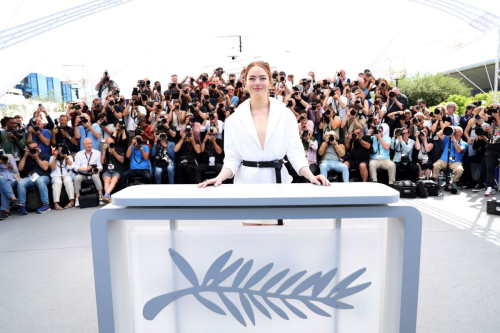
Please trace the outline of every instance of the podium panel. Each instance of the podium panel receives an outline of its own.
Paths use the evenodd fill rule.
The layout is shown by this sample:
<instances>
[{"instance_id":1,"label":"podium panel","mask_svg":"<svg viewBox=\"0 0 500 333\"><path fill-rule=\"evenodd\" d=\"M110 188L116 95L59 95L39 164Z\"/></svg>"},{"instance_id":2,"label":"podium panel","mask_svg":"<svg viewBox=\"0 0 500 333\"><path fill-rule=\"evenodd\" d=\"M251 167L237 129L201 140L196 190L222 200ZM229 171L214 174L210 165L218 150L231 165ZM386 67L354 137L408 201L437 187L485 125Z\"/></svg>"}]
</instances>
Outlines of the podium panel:
<instances>
[{"instance_id":1,"label":"podium panel","mask_svg":"<svg viewBox=\"0 0 500 333\"><path fill-rule=\"evenodd\" d=\"M330 332L373 333L378 332L381 307L382 230L266 230L238 232L232 231L173 231L152 227L135 227L130 233L130 246L132 266L132 286L135 332L232 332Z\"/></svg>"}]
</instances>

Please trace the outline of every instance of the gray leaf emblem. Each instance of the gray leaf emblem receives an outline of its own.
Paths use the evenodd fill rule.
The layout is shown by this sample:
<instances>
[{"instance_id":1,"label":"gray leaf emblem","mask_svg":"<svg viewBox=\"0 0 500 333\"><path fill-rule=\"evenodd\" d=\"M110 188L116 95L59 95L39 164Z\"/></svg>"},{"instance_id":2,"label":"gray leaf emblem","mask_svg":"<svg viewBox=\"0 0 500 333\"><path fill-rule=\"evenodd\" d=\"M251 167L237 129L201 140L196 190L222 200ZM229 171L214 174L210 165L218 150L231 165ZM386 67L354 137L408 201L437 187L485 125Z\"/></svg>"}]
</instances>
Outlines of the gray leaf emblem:
<instances>
[{"instance_id":1,"label":"gray leaf emblem","mask_svg":"<svg viewBox=\"0 0 500 333\"><path fill-rule=\"evenodd\" d=\"M308 271L301 271L286 279L285 278L291 270L286 269L271 276L259 290L250 289L266 278L275 264L270 263L253 273L243 287L239 287L252 270L253 260L245 261L241 258L228 265L231 256L234 251L228 251L215 260L209 268L201 284L189 262L173 249L169 249L169 253L173 261L184 276L191 283L192 287L158 296L148 301L143 308L143 317L148 320L153 320L166 306L184 296L192 295L206 308L220 315L228 315L219 305L199 295L203 292L211 292L217 294L226 310L243 326L248 326L242 313L236 306L225 294L230 293L237 293L243 309L250 322L255 325L255 315L253 306L267 318L272 319L271 312L286 320L290 319L283 309L287 309L294 315L303 319L307 319L307 315L289 302L291 300L299 301L315 314L326 317L332 317L328 312L311 302L318 302L335 309L354 309L352 305L338 301L339 300L362 291L370 286L370 282L348 288L349 286L366 271L365 267L353 273L341 281L324 297L318 297L338 272L336 268L331 270L323 275L319 272L313 274L302 281L288 294L283 293L296 284ZM236 273L231 287L220 286L220 284ZM268 291L281 283L275 292ZM312 288L311 296L303 294ZM258 300L255 296L262 297L264 304Z\"/></svg>"}]
</instances>

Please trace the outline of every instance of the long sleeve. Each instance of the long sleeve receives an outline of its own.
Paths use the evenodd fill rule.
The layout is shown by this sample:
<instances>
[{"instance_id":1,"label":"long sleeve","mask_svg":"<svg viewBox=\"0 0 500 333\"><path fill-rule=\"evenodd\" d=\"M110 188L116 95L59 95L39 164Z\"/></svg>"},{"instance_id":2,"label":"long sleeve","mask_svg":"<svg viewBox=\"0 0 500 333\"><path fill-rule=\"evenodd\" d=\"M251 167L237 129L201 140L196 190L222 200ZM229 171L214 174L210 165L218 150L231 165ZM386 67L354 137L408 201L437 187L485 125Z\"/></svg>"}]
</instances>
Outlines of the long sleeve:
<instances>
[{"instance_id":1,"label":"long sleeve","mask_svg":"<svg viewBox=\"0 0 500 333\"><path fill-rule=\"evenodd\" d=\"M233 117L231 117L226 121L224 144L224 149L225 155L223 167L229 169L232 173L233 178L241 163L241 158L236 151L234 142L235 136L233 132L235 124L233 122L237 120ZM298 127L294 126L295 130ZM298 139L298 132L297 137Z\"/></svg>"},{"instance_id":2,"label":"long sleeve","mask_svg":"<svg viewBox=\"0 0 500 333\"><path fill-rule=\"evenodd\" d=\"M97 163L97 168L102 170L103 168L101 161L101 152L97 150L94 150L94 151L96 154L97 160L96 165Z\"/></svg>"}]
</instances>

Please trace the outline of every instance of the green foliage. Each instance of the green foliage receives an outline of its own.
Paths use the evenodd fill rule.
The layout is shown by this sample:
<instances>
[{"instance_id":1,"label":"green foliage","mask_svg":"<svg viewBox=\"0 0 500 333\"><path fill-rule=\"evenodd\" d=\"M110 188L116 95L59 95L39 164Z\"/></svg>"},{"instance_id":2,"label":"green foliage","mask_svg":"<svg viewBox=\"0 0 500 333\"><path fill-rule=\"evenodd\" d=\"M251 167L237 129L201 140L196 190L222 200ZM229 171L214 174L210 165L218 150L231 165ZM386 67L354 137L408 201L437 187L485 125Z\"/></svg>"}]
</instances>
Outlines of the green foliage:
<instances>
[{"instance_id":1,"label":"green foliage","mask_svg":"<svg viewBox=\"0 0 500 333\"><path fill-rule=\"evenodd\" d=\"M399 81L399 89L409 98L409 106L415 105L418 98L423 98L426 102L426 106L432 106L448 100L453 95L459 95L467 97L470 97L471 93L471 89L461 82L461 79L451 77L442 73L434 74L423 74L417 73L417 74Z\"/></svg>"},{"instance_id":2,"label":"green foliage","mask_svg":"<svg viewBox=\"0 0 500 333\"><path fill-rule=\"evenodd\" d=\"M454 102L457 104L457 108L456 113L459 115L464 115L467 105L471 104L476 101L486 101L482 106L487 106L493 102L494 93L495 92L491 91L487 93L481 93L474 95L476 96L467 97L459 95L451 95L447 100L440 103L439 105L445 105L449 102Z\"/></svg>"}]
</instances>

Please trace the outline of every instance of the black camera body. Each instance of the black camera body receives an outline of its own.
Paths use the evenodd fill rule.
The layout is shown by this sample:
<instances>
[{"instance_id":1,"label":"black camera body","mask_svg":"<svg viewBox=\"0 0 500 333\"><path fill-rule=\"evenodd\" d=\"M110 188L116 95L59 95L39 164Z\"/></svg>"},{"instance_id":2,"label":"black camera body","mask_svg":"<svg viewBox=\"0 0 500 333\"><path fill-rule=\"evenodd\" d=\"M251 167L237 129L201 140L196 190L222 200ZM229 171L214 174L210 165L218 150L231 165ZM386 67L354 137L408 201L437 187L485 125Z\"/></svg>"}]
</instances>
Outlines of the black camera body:
<instances>
[{"instance_id":1,"label":"black camera body","mask_svg":"<svg viewBox=\"0 0 500 333\"><path fill-rule=\"evenodd\" d=\"M0 149L0 161L4 162L2 163L6 163L10 160L9 159L5 154L4 156L4 150L2 149Z\"/></svg>"},{"instance_id":2,"label":"black camera body","mask_svg":"<svg viewBox=\"0 0 500 333\"><path fill-rule=\"evenodd\" d=\"M138 136L136 135L141 135L143 131L140 125L138 126L137 127L134 132L135 135Z\"/></svg>"},{"instance_id":3,"label":"black camera body","mask_svg":"<svg viewBox=\"0 0 500 333\"><path fill-rule=\"evenodd\" d=\"M25 130L23 129L18 129L14 130L7 130L7 133L12 133L14 136L16 140L20 140L24 138Z\"/></svg>"},{"instance_id":4,"label":"black camera body","mask_svg":"<svg viewBox=\"0 0 500 333\"><path fill-rule=\"evenodd\" d=\"M397 130L396 128L395 135L397 137L398 137L402 136L402 132L403 130L398 128Z\"/></svg>"}]
</instances>

